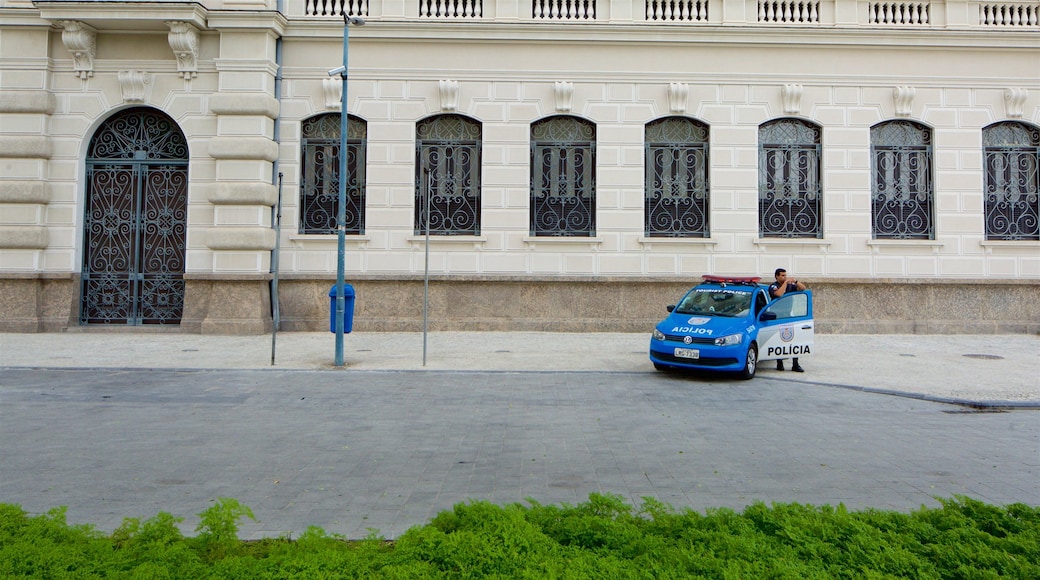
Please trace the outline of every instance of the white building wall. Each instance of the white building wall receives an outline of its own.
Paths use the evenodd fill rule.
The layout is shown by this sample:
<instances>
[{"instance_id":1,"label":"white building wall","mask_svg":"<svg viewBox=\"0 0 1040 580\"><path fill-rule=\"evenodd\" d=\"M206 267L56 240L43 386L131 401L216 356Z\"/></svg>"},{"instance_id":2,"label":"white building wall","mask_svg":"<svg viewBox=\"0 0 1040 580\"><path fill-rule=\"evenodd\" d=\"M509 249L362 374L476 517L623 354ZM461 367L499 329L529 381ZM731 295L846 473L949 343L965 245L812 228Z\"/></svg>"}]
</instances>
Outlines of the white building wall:
<instances>
[{"instance_id":1,"label":"white building wall","mask_svg":"<svg viewBox=\"0 0 1040 580\"><path fill-rule=\"evenodd\" d=\"M482 123L481 235L432 239L429 270L436 275L466 279L689 279L706 273L767 275L783 266L810 280L887 279L909 281L1004 280L1017 283L1040 280L1040 242L985 241L981 129L992 123L1014 119L1040 126L1040 1L976 2L958 0L906 3L928 9L929 22L902 24L871 17L869 1L820 1L810 23L768 13L753 0L708 0L706 16L653 20L643 0L598 1L595 18L551 19L532 14L532 4L508 0L484 2L480 18L423 18L414 0L367 3L367 26L351 29L349 111L368 123L365 234L346 238L346 270L349 277L415 277L426 269L425 240L413 231L415 192L415 125L432 114L459 113ZM64 3L0 0L0 187L0 276L74 275L82 269L85 155L92 133L111 115L129 106L150 105L172 117L187 137L190 151L186 274L199 279L265 279L271 269L276 172L283 174L279 270L289 277L324 279L336 272L336 236L299 234L300 122L310 116L339 111L338 84L326 72L342 63L342 18L313 12L340 4L286 0L279 14L274 0L164 4L162 9L121 2ZM530 125L556 113L574 115L596 123L596 237L540 238L529 235ZM684 115L710 125L710 237L705 239L647 238L643 228L644 124L669 115ZM822 127L823 236L820 240L761 238L758 232L758 126L781 116L807 120ZM871 231L870 127L893 118L912 120L933 128L934 240L874 240ZM190 72L178 60L169 22L188 23L198 31ZM90 62L72 56L77 49L63 34L68 21L85 23L97 33ZM442 101L441 81L458 83L457 100ZM995 13L1019 15L1014 22L989 22ZM563 82L574 88L569 98L557 91ZM139 86L119 78L138 74ZM26 195L23 182L40 185Z\"/></svg>"}]
</instances>

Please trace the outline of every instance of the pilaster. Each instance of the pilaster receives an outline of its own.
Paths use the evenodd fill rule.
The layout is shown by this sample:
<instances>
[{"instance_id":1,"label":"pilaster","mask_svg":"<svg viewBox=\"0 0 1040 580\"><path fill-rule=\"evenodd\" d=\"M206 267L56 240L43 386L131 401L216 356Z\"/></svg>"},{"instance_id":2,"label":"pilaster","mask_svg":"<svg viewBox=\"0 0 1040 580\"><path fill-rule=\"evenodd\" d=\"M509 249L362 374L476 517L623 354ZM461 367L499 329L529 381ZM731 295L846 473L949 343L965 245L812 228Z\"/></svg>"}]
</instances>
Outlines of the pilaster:
<instances>
[{"instance_id":1,"label":"pilaster","mask_svg":"<svg viewBox=\"0 0 1040 580\"><path fill-rule=\"evenodd\" d=\"M209 23L220 32L220 56L216 60L220 91L209 97L209 112L216 117L216 135L208 141L208 153L215 161L215 183L209 185L208 201L214 206L212 226L205 235L206 245L213 252L212 273L260 274L268 272L275 238L271 223L271 209L276 201L277 192L272 182L272 164L278 157L278 145L274 140L274 126L279 114L279 104L275 98L276 42L280 30L271 24L271 15L259 15L248 18L229 14L226 20L217 18Z\"/></svg>"},{"instance_id":2,"label":"pilaster","mask_svg":"<svg viewBox=\"0 0 1040 580\"><path fill-rule=\"evenodd\" d=\"M68 289L66 281L49 280L44 273L44 253L48 246L47 209L52 197L48 183L52 146L49 138L51 117L56 108L56 97L48 90L50 27L45 23L5 28L0 36L0 66L5 80L0 95L0 172L0 332L38 332L45 329L49 314L54 314L49 306L55 285Z\"/></svg>"},{"instance_id":3,"label":"pilaster","mask_svg":"<svg viewBox=\"0 0 1040 580\"><path fill-rule=\"evenodd\" d=\"M41 269L41 255L48 245L48 232L46 222L46 210L51 197L47 180L52 148L48 135L50 117L55 108L55 98L49 91L25 87L5 87L0 96L0 117L4 118L0 132L0 191L0 271L32 272ZM10 62L6 45L3 62Z\"/></svg>"}]
</instances>

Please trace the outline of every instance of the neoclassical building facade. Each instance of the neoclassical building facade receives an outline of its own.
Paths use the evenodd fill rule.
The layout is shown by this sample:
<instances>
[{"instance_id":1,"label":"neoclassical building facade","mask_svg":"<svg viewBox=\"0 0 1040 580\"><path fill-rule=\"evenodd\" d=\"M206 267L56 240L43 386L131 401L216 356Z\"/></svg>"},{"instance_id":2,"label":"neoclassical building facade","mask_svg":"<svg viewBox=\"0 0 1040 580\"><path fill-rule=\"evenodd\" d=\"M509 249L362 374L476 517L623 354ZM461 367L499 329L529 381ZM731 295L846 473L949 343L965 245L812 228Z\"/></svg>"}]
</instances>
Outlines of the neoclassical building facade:
<instances>
[{"instance_id":1,"label":"neoclassical building facade","mask_svg":"<svg viewBox=\"0 0 1040 580\"><path fill-rule=\"evenodd\" d=\"M427 287L431 330L648 331L681 293L706 273L770 277L777 266L795 272L815 291L818 326L822 332L1040 332L1040 238L1038 188L1040 157L1040 1L938 0L256 0L152 1L0 0L0 332L51 332L76 328L159 327L187 332L242 334L328 328L329 289L338 266L339 191L344 171L344 276L356 291L354 330L418 331ZM365 22L349 28L347 82L335 71L344 61L344 12ZM345 148L341 112L344 83L348 115Z\"/></svg>"}]
</instances>

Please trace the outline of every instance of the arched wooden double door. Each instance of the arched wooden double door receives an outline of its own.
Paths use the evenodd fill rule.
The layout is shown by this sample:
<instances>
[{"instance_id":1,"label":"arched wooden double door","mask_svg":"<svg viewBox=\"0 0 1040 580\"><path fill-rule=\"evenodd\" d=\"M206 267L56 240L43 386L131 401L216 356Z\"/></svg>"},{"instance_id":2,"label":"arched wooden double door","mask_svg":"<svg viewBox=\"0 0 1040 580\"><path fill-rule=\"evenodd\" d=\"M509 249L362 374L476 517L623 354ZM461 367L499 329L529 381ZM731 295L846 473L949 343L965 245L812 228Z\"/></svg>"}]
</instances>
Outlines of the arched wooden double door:
<instances>
[{"instance_id":1,"label":"arched wooden double door","mask_svg":"<svg viewBox=\"0 0 1040 580\"><path fill-rule=\"evenodd\" d=\"M118 325L178 324L183 314L188 176L188 149L186 139L174 121L162 112L146 107L138 107L117 113L101 125L91 140L86 159L86 192L80 323Z\"/></svg>"}]
</instances>

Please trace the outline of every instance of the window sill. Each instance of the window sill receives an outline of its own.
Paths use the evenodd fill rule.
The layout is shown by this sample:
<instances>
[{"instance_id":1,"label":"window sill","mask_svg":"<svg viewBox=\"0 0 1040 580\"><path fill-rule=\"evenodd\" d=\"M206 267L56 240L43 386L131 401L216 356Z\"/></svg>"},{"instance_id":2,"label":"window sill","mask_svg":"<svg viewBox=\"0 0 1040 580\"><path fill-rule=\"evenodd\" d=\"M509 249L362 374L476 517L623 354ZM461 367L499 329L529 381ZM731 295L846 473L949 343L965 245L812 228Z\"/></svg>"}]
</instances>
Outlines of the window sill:
<instances>
[{"instance_id":1,"label":"window sill","mask_svg":"<svg viewBox=\"0 0 1040 580\"><path fill-rule=\"evenodd\" d=\"M528 245L551 245L555 244L566 245L583 245L596 246L602 244L603 240L597 237L561 236L532 236L528 235L523 237L523 242Z\"/></svg>"},{"instance_id":2,"label":"window sill","mask_svg":"<svg viewBox=\"0 0 1040 580\"><path fill-rule=\"evenodd\" d=\"M639 244L649 249L656 245L676 245L699 246L715 246L718 242L710 238L678 237L641 237L638 241Z\"/></svg>"},{"instance_id":3,"label":"window sill","mask_svg":"<svg viewBox=\"0 0 1040 580\"><path fill-rule=\"evenodd\" d=\"M486 237L465 235L456 236L436 235L431 233L428 239L431 246L435 245L450 246L454 246L471 245L474 249L484 245L487 241ZM428 238L424 235L417 236L413 235L406 238L412 247L424 247Z\"/></svg>"},{"instance_id":4,"label":"window sill","mask_svg":"<svg viewBox=\"0 0 1040 580\"><path fill-rule=\"evenodd\" d=\"M884 240L872 239L867 241L867 245L875 252L879 251L882 248L894 248L898 249L913 248L930 248L934 251L937 252L944 247L944 243L936 240L908 239Z\"/></svg>"},{"instance_id":5,"label":"window sill","mask_svg":"<svg viewBox=\"0 0 1040 580\"><path fill-rule=\"evenodd\" d=\"M299 246L306 244L322 245L338 243L338 235L334 234L294 234L289 236L289 239L294 245ZM365 247L371 239L368 235L349 235L344 236L345 244L355 247Z\"/></svg>"},{"instance_id":6,"label":"window sill","mask_svg":"<svg viewBox=\"0 0 1040 580\"><path fill-rule=\"evenodd\" d=\"M995 249L1031 249L1035 250L1040 245L1040 241L1034 240L985 240L978 243L987 253L991 253Z\"/></svg>"},{"instance_id":7,"label":"window sill","mask_svg":"<svg viewBox=\"0 0 1040 580\"><path fill-rule=\"evenodd\" d=\"M756 238L753 243L757 246L798 246L807 247L811 246L820 247L827 247L833 244L829 241L818 238Z\"/></svg>"}]
</instances>

